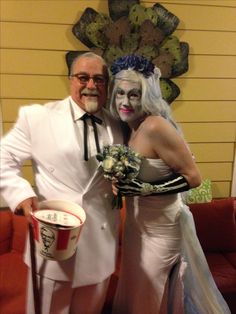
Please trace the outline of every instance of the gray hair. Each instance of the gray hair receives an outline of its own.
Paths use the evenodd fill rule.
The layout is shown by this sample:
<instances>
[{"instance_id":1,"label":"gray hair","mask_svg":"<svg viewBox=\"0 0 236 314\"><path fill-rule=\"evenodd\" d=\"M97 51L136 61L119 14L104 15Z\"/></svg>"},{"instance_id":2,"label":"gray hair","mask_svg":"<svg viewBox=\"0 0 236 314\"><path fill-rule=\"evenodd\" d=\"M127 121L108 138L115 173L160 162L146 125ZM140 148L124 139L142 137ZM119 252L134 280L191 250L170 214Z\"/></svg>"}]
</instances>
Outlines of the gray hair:
<instances>
[{"instance_id":1,"label":"gray hair","mask_svg":"<svg viewBox=\"0 0 236 314\"><path fill-rule=\"evenodd\" d=\"M71 64L69 74L70 77L73 73L73 69L75 64L79 59L84 58L91 58L100 60L104 67L105 77L106 75L107 79L109 78L108 67L104 59L100 56L92 52L87 52L80 54L74 58L74 59Z\"/></svg>"}]
</instances>

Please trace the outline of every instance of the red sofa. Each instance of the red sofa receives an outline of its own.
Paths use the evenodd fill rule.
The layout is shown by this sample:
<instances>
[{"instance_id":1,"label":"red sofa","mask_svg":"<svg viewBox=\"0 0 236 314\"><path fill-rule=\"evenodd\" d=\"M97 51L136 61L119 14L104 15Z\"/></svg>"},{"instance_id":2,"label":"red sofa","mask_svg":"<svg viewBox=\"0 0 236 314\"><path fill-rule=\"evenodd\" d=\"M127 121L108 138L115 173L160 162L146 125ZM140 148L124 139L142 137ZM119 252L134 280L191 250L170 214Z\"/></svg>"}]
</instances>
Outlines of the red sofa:
<instances>
[{"instance_id":1,"label":"red sofa","mask_svg":"<svg viewBox=\"0 0 236 314\"><path fill-rule=\"evenodd\" d=\"M194 218L197 234L207 260L210 269L217 286L231 309L232 314L236 314L236 205L234 198L227 198L229 199L215 200L209 203L197 204L190 204L189 206Z\"/></svg>"},{"instance_id":2,"label":"red sofa","mask_svg":"<svg viewBox=\"0 0 236 314\"><path fill-rule=\"evenodd\" d=\"M24 249L26 236L27 224L25 217L13 215L9 210L0 211L0 314L25 314L25 309L26 291L27 273L28 267L24 264L22 256Z\"/></svg>"},{"instance_id":3,"label":"red sofa","mask_svg":"<svg viewBox=\"0 0 236 314\"><path fill-rule=\"evenodd\" d=\"M232 314L236 313L236 212L234 206L235 203L233 198L219 200L214 200L210 203L198 204L191 204L189 205L194 217L197 233L205 254L211 271L218 287L223 295L231 310ZM26 294L26 287L27 267L23 262L22 255L24 248L27 226L25 218L21 216L15 216L9 210L5 211L0 211L0 314L24 314ZM103 314L109 314L111 310L112 298L114 294L118 278L118 271L119 267L117 267L117 271L112 277Z\"/></svg>"}]
</instances>

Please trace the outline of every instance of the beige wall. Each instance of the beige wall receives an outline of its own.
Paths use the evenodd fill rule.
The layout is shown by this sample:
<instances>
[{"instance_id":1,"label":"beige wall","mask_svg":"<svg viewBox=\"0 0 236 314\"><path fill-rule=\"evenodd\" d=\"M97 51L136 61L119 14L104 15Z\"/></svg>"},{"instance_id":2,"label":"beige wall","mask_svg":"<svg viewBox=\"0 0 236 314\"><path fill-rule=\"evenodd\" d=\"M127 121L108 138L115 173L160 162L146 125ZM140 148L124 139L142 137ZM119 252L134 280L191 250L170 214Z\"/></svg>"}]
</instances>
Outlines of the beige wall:
<instances>
[{"instance_id":1,"label":"beige wall","mask_svg":"<svg viewBox=\"0 0 236 314\"><path fill-rule=\"evenodd\" d=\"M183 41L189 42L190 48L190 54L189 58L190 66L188 73L174 80L181 89L181 94L172 105L174 116L181 126L196 158L201 171L204 178L210 178L213 183L213 196L217 198L230 196L233 172L233 165L236 137L236 0L195 0L164 0L159 2L180 18L181 21L175 34ZM100 12L108 13L107 0L59 0L40 0L29 0L25 1L17 0L1 0L1 91L1 108L3 120L3 131L7 132L13 124L17 116L17 112L20 105L38 102L43 103L49 100L63 98L67 95L67 69L65 63L65 53L69 50L89 50L72 35L71 29L87 6L91 7ZM24 167L24 175L34 184L29 161ZM158 1L139 1L145 6L151 6Z\"/></svg>"}]
</instances>

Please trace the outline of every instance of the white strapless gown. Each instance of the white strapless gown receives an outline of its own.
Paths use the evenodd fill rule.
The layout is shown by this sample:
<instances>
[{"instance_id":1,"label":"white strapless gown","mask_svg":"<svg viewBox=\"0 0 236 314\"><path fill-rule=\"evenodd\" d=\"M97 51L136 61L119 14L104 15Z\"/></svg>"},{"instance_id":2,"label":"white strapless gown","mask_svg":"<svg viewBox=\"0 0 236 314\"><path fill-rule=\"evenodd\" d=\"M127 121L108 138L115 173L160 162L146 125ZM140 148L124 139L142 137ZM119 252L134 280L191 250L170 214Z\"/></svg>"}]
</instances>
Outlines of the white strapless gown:
<instances>
[{"instance_id":1,"label":"white strapless gown","mask_svg":"<svg viewBox=\"0 0 236 314\"><path fill-rule=\"evenodd\" d=\"M126 218L122 248L122 255L121 270L116 294L113 307L113 314L229 314L230 310L218 290L211 275L196 234L192 215L187 206L183 204L180 194L174 194L165 196L131 197L126 198ZM171 171L161 159L143 159L139 179L146 182L152 182L169 177Z\"/></svg>"}]
</instances>

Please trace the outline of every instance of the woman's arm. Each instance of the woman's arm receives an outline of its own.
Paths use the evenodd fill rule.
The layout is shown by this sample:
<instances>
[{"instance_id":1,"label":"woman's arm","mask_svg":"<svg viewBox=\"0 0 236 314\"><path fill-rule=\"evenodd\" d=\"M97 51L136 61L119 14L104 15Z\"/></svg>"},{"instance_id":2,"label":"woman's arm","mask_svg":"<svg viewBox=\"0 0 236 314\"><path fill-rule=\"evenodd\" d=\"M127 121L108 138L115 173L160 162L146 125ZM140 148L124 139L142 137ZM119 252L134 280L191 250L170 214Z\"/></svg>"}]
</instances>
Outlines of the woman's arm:
<instances>
[{"instance_id":1,"label":"woman's arm","mask_svg":"<svg viewBox=\"0 0 236 314\"><path fill-rule=\"evenodd\" d=\"M145 129L144 130L147 141L152 148L155 155L162 159L174 172L179 174L183 176L186 180L191 188L199 186L201 183L201 176L194 159L186 143L183 138L175 128L167 121L161 117L148 117Z\"/></svg>"},{"instance_id":2,"label":"woman's arm","mask_svg":"<svg viewBox=\"0 0 236 314\"><path fill-rule=\"evenodd\" d=\"M127 196L132 195L158 195L171 194L186 191L201 184L201 176L194 159L185 141L175 128L167 121L161 117L155 117L151 116L146 119L144 124L142 127L138 140L132 142L131 147L142 155L148 158L160 158L173 170L173 175L165 180L149 183L140 181L136 179L128 184L124 182L120 182L116 185L122 194Z\"/></svg>"}]
</instances>

